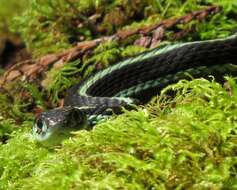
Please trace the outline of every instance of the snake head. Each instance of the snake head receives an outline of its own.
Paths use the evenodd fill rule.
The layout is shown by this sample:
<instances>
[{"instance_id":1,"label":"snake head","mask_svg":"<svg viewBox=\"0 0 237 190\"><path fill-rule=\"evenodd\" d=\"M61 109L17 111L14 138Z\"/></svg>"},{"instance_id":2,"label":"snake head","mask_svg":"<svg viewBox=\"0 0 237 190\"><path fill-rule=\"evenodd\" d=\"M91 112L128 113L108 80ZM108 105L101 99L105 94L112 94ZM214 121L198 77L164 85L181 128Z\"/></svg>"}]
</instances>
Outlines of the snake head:
<instances>
[{"instance_id":1,"label":"snake head","mask_svg":"<svg viewBox=\"0 0 237 190\"><path fill-rule=\"evenodd\" d=\"M41 113L36 119L33 128L33 135L37 141L49 144L57 144L69 136L70 136L70 132L81 129L83 128L86 122L86 114L82 111L81 110L74 107L62 107L64 108L59 108L55 109L45 112Z\"/></svg>"}]
</instances>

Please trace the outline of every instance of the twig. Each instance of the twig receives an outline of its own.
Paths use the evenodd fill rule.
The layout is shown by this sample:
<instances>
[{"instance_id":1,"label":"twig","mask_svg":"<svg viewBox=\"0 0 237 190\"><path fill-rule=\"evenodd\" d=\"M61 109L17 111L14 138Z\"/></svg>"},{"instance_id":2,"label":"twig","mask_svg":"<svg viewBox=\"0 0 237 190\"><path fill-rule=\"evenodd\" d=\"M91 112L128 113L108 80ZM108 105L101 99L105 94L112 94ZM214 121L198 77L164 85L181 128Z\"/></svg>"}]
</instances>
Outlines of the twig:
<instances>
[{"instance_id":1,"label":"twig","mask_svg":"<svg viewBox=\"0 0 237 190\"><path fill-rule=\"evenodd\" d=\"M4 76L0 81L0 87L7 82L14 80L20 77L21 74L27 78L33 80L43 72L47 70L49 66L54 64L60 62L66 63L76 59L83 55L87 52L92 50L100 44L104 42L115 40L121 41L127 38L136 34L147 35L162 28L162 30L168 29L178 24L186 24L195 19L202 20L210 14L214 14L221 11L221 7L217 6L211 6L206 9L192 12L184 16L176 18L166 19L159 23L148 26L143 27L133 30L121 30L112 36L108 36L89 41L79 42L75 47L71 48L59 53L47 55L36 60L28 60L13 66L7 71L5 72ZM12 72L19 72L13 78L11 75ZM178 34L182 35L183 33ZM158 40L160 39L155 39Z\"/></svg>"}]
</instances>

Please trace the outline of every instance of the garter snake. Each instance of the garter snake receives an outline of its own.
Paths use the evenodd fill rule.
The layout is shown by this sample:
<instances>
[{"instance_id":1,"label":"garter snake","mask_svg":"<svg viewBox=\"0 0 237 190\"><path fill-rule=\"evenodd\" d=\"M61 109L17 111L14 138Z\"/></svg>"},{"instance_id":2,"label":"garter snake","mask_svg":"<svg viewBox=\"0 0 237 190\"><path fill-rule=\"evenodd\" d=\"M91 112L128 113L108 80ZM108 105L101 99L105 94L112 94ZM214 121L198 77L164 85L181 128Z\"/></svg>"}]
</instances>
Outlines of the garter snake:
<instances>
[{"instance_id":1,"label":"garter snake","mask_svg":"<svg viewBox=\"0 0 237 190\"><path fill-rule=\"evenodd\" d=\"M98 121L111 114L111 112L119 113L122 107L127 107L133 104L145 103L153 96L159 94L162 88L170 84L177 82L188 77L184 73L190 73L194 78L203 77L211 75L216 76L222 76L226 74L230 74L237 73L237 69L235 64L237 64L237 35L233 35L228 38L184 43L171 45L163 48L156 48L126 59L119 62L105 69L100 71L83 81L69 89L65 100L65 104L63 108L58 108L44 112L37 118L33 128L33 133L36 139L40 141L54 141L62 138L71 131L81 129L85 125L93 126Z\"/></svg>"}]
</instances>

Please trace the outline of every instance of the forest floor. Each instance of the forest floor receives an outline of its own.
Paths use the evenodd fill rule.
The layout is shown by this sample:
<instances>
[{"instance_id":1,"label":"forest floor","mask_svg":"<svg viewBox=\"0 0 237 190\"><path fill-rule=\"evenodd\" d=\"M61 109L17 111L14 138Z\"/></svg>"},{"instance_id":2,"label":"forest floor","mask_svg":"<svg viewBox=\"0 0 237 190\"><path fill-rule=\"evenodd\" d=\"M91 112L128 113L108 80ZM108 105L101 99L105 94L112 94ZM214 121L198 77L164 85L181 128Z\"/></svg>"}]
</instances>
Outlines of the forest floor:
<instances>
[{"instance_id":1,"label":"forest floor","mask_svg":"<svg viewBox=\"0 0 237 190\"><path fill-rule=\"evenodd\" d=\"M99 123L91 130L83 130L73 133L72 137L63 141L60 145L48 147L35 141L31 133L35 118L40 112L60 105L69 87L77 83L91 73L104 68L125 58L155 47L161 47L167 44L220 38L224 38L233 34L237 27L237 2L233 0L213 0L193 1L167 0L163 1L149 0L123 0L99 1L83 0L79 1L69 0L21 1L9 0L0 7L0 88L0 190L26 189L38 190L63 189L183 189L237 189L237 86L236 79L231 76L226 76L224 85L217 83L214 78L204 79L183 80L164 89L160 95L154 98L146 105L137 107L137 110L127 111L120 115L114 115L109 120ZM176 96L168 99L167 92L171 89L176 92Z\"/></svg>"}]
</instances>

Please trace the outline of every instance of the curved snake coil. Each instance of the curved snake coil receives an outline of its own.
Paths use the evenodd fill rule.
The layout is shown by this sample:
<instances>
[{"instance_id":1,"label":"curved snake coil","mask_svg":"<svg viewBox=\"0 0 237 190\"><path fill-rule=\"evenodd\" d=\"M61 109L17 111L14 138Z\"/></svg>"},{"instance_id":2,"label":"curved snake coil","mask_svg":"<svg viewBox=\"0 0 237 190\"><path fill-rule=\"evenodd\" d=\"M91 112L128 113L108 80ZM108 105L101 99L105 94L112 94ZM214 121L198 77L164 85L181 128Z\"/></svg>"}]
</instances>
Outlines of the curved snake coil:
<instances>
[{"instance_id":1,"label":"curved snake coil","mask_svg":"<svg viewBox=\"0 0 237 190\"><path fill-rule=\"evenodd\" d=\"M218 78L226 74L237 74L237 68L235 64L237 64L237 34L227 38L178 44L162 48L158 48L147 51L133 57L124 60L103 70L98 72L82 82L74 86L69 90L65 99L65 104L63 108L54 109L43 113L37 118L33 130L33 134L37 140L45 142L50 142L60 141L71 131L80 129L84 126L93 125L113 112L120 113L122 107L128 107L134 104L146 103L151 97L159 93L161 89L168 85L188 77L185 73L190 73L194 78L212 75Z\"/></svg>"}]
</instances>

